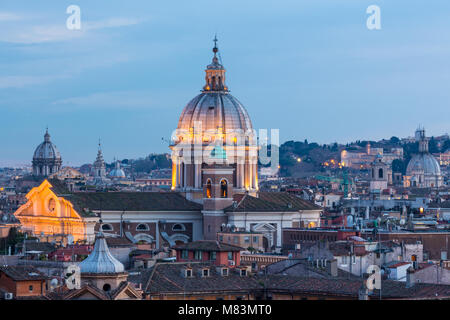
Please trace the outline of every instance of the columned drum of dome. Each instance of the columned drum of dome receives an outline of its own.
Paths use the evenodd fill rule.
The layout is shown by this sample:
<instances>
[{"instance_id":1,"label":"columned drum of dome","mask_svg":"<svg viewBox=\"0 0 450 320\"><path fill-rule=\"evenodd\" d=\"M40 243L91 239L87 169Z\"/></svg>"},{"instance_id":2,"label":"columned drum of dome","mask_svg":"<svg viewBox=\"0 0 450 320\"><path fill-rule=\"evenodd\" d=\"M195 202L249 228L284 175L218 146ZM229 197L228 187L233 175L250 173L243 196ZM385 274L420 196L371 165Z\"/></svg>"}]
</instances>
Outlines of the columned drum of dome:
<instances>
[{"instance_id":1,"label":"columned drum of dome","mask_svg":"<svg viewBox=\"0 0 450 320\"><path fill-rule=\"evenodd\" d=\"M257 154L256 135L249 116L244 106L230 92L225 82L226 70L219 61L217 45L213 49L214 54L212 62L206 69L205 84L201 93L195 97L186 105L181 114L176 131L172 137L173 142L171 146L173 167L172 172L172 189L186 193L189 198L195 201L201 202L203 197L203 189L207 181L204 170L221 166L227 168L228 172L232 172L232 176L229 182L233 189L233 193L256 192L258 188L257 181ZM220 156L215 152L221 149Z\"/></svg>"},{"instance_id":2,"label":"columned drum of dome","mask_svg":"<svg viewBox=\"0 0 450 320\"><path fill-rule=\"evenodd\" d=\"M32 162L33 175L38 176L48 176L57 172L61 169L62 161L61 155L54 144L50 140L50 136L47 129L44 137L44 141L35 150Z\"/></svg>"}]
</instances>

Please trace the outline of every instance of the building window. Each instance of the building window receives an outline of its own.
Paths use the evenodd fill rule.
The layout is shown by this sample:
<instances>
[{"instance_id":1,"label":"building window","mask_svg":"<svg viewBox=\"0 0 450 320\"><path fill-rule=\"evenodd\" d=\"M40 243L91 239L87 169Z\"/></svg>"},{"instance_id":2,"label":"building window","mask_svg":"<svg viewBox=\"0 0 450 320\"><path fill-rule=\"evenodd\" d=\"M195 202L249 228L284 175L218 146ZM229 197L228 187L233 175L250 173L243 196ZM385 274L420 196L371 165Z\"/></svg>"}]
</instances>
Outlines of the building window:
<instances>
[{"instance_id":1,"label":"building window","mask_svg":"<svg viewBox=\"0 0 450 320\"><path fill-rule=\"evenodd\" d=\"M242 276L246 276L247 274L247 270L245 269L241 269L240 272L241 277Z\"/></svg>"},{"instance_id":2,"label":"building window","mask_svg":"<svg viewBox=\"0 0 450 320\"><path fill-rule=\"evenodd\" d=\"M202 270L202 276L204 277L208 277L209 275L209 270L210 269L206 268Z\"/></svg>"},{"instance_id":3,"label":"building window","mask_svg":"<svg viewBox=\"0 0 450 320\"><path fill-rule=\"evenodd\" d=\"M202 260L202 251L195 251L194 255L194 259L197 260Z\"/></svg>"},{"instance_id":4,"label":"building window","mask_svg":"<svg viewBox=\"0 0 450 320\"><path fill-rule=\"evenodd\" d=\"M206 194L207 198L211 198L212 196L212 186L211 181L212 180L208 179L206 189Z\"/></svg>"},{"instance_id":5,"label":"building window","mask_svg":"<svg viewBox=\"0 0 450 320\"><path fill-rule=\"evenodd\" d=\"M185 231L186 229L184 225L182 224L174 224L172 228L172 231Z\"/></svg>"},{"instance_id":6,"label":"building window","mask_svg":"<svg viewBox=\"0 0 450 320\"><path fill-rule=\"evenodd\" d=\"M103 224L105 225L101 225L103 226L101 227L103 231L112 231L113 229L112 225L110 224Z\"/></svg>"},{"instance_id":7,"label":"building window","mask_svg":"<svg viewBox=\"0 0 450 320\"><path fill-rule=\"evenodd\" d=\"M227 198L228 196L228 192L227 181L224 179L222 179L220 185L221 183L221 198Z\"/></svg>"},{"instance_id":8,"label":"building window","mask_svg":"<svg viewBox=\"0 0 450 320\"><path fill-rule=\"evenodd\" d=\"M233 239L234 244L238 244L239 242L239 237L238 236L234 236Z\"/></svg>"},{"instance_id":9,"label":"building window","mask_svg":"<svg viewBox=\"0 0 450 320\"><path fill-rule=\"evenodd\" d=\"M379 178L382 179L383 177L383 170L381 167L379 170Z\"/></svg>"},{"instance_id":10,"label":"building window","mask_svg":"<svg viewBox=\"0 0 450 320\"><path fill-rule=\"evenodd\" d=\"M109 284L104 284L103 289L106 293L107 292L111 290L111 285Z\"/></svg>"},{"instance_id":11,"label":"building window","mask_svg":"<svg viewBox=\"0 0 450 320\"><path fill-rule=\"evenodd\" d=\"M184 259L188 259L189 256L188 251L189 250L182 250L181 254L181 258Z\"/></svg>"},{"instance_id":12,"label":"building window","mask_svg":"<svg viewBox=\"0 0 450 320\"><path fill-rule=\"evenodd\" d=\"M136 228L136 230L141 231L147 231L149 230L149 226L146 224L139 224Z\"/></svg>"},{"instance_id":13,"label":"building window","mask_svg":"<svg viewBox=\"0 0 450 320\"><path fill-rule=\"evenodd\" d=\"M223 235L220 235L219 237L219 241L222 242L223 242Z\"/></svg>"},{"instance_id":14,"label":"building window","mask_svg":"<svg viewBox=\"0 0 450 320\"><path fill-rule=\"evenodd\" d=\"M222 276L228 276L228 269L226 268L222 268Z\"/></svg>"},{"instance_id":15,"label":"building window","mask_svg":"<svg viewBox=\"0 0 450 320\"><path fill-rule=\"evenodd\" d=\"M192 269L186 269L185 271L185 275L187 278L192 277Z\"/></svg>"},{"instance_id":16,"label":"building window","mask_svg":"<svg viewBox=\"0 0 450 320\"><path fill-rule=\"evenodd\" d=\"M54 211L56 207L56 203L54 199L52 198L51 197L48 203L48 209L50 212L54 212Z\"/></svg>"},{"instance_id":17,"label":"building window","mask_svg":"<svg viewBox=\"0 0 450 320\"><path fill-rule=\"evenodd\" d=\"M345 265L347 264L347 256L342 256L342 263L340 264Z\"/></svg>"},{"instance_id":18,"label":"building window","mask_svg":"<svg viewBox=\"0 0 450 320\"><path fill-rule=\"evenodd\" d=\"M244 238L244 242L247 243L251 242L250 241L250 237L249 236L245 236Z\"/></svg>"},{"instance_id":19,"label":"building window","mask_svg":"<svg viewBox=\"0 0 450 320\"><path fill-rule=\"evenodd\" d=\"M233 252L228 252L228 260L233 260Z\"/></svg>"},{"instance_id":20,"label":"building window","mask_svg":"<svg viewBox=\"0 0 450 320\"><path fill-rule=\"evenodd\" d=\"M214 251L210 252L210 260L214 260L215 262L216 258L216 253L217 252Z\"/></svg>"},{"instance_id":21,"label":"building window","mask_svg":"<svg viewBox=\"0 0 450 320\"><path fill-rule=\"evenodd\" d=\"M29 291L32 292L33 290L33 285L30 285L29 287Z\"/></svg>"}]
</instances>

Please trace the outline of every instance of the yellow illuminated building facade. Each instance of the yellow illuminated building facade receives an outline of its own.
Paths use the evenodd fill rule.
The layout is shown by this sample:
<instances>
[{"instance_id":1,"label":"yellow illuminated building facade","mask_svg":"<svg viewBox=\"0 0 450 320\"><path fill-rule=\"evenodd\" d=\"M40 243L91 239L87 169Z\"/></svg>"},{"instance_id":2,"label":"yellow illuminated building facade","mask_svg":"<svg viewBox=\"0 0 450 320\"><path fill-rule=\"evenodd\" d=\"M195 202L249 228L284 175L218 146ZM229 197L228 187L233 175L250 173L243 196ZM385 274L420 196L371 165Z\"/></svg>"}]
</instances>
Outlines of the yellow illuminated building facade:
<instances>
[{"instance_id":1,"label":"yellow illuminated building facade","mask_svg":"<svg viewBox=\"0 0 450 320\"><path fill-rule=\"evenodd\" d=\"M32 189L26 196L28 201L24 204L14 213L15 217L19 220L22 226L22 230L28 232L37 237L43 239L48 239L58 237L67 239L73 237L73 242L85 242L92 243L94 239L94 226L96 222L97 218L86 218L81 216L74 208L73 204L69 201L58 195L52 190L52 186L48 180L44 180L39 186Z\"/></svg>"}]
</instances>

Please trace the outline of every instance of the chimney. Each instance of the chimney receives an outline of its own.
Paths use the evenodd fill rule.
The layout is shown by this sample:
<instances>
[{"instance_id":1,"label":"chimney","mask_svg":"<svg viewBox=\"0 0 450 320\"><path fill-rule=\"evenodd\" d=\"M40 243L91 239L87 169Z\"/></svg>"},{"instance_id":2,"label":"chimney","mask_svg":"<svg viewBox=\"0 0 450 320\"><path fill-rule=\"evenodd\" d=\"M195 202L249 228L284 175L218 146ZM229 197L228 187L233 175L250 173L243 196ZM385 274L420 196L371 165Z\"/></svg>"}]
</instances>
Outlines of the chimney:
<instances>
[{"instance_id":1,"label":"chimney","mask_svg":"<svg viewBox=\"0 0 450 320\"><path fill-rule=\"evenodd\" d=\"M365 284L365 282L364 280L358 292L358 300L368 300L368 297L369 291Z\"/></svg>"},{"instance_id":2,"label":"chimney","mask_svg":"<svg viewBox=\"0 0 450 320\"><path fill-rule=\"evenodd\" d=\"M337 264L337 260L335 259L331 260L328 261L330 262L326 264L327 272L329 274L333 277L337 277L338 273Z\"/></svg>"},{"instance_id":3,"label":"chimney","mask_svg":"<svg viewBox=\"0 0 450 320\"><path fill-rule=\"evenodd\" d=\"M410 288L414 286L415 282L415 270L411 267L410 266L407 270L406 281L406 288Z\"/></svg>"}]
</instances>

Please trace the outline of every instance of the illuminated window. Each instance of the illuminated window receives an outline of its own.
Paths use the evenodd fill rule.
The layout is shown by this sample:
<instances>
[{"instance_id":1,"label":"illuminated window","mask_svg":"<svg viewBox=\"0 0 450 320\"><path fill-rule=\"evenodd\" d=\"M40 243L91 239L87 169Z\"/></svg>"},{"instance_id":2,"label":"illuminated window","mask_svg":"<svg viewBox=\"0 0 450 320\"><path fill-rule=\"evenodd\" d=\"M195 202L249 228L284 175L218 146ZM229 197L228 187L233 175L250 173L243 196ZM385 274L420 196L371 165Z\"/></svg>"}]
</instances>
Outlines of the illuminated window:
<instances>
[{"instance_id":1,"label":"illuminated window","mask_svg":"<svg viewBox=\"0 0 450 320\"><path fill-rule=\"evenodd\" d=\"M212 188L211 181L209 178L207 182L206 192L207 198L211 198L211 192Z\"/></svg>"},{"instance_id":2,"label":"illuminated window","mask_svg":"<svg viewBox=\"0 0 450 320\"><path fill-rule=\"evenodd\" d=\"M227 182L224 178L222 181L221 179L221 198L226 198L228 197L228 193Z\"/></svg>"}]
</instances>

